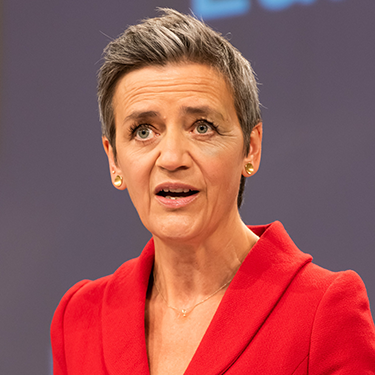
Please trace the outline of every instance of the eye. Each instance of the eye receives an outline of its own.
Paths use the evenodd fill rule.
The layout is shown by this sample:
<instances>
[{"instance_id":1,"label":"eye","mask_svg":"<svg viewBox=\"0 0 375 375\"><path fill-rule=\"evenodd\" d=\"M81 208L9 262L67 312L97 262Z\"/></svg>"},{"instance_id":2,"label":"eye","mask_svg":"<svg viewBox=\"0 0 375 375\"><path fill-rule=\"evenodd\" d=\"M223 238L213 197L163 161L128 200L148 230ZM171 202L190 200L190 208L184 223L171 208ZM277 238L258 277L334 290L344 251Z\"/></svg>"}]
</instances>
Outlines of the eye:
<instances>
[{"instance_id":1,"label":"eye","mask_svg":"<svg viewBox=\"0 0 375 375\"><path fill-rule=\"evenodd\" d=\"M136 139L143 141L143 140L147 140L153 137L154 135L154 131L147 125L140 125L135 128L136 129L131 130L131 132Z\"/></svg>"},{"instance_id":2,"label":"eye","mask_svg":"<svg viewBox=\"0 0 375 375\"><path fill-rule=\"evenodd\" d=\"M215 125L210 122L206 120L200 120L196 123L195 127L195 131L200 134L206 134L211 132L216 129Z\"/></svg>"},{"instance_id":3,"label":"eye","mask_svg":"<svg viewBox=\"0 0 375 375\"><path fill-rule=\"evenodd\" d=\"M204 134L208 132L209 128L207 124L203 123L199 123L196 128L197 132L201 134Z\"/></svg>"},{"instance_id":4,"label":"eye","mask_svg":"<svg viewBox=\"0 0 375 375\"><path fill-rule=\"evenodd\" d=\"M146 128L142 128L138 129L136 133L139 138L143 139L147 139L149 136L151 132L150 129Z\"/></svg>"}]
</instances>

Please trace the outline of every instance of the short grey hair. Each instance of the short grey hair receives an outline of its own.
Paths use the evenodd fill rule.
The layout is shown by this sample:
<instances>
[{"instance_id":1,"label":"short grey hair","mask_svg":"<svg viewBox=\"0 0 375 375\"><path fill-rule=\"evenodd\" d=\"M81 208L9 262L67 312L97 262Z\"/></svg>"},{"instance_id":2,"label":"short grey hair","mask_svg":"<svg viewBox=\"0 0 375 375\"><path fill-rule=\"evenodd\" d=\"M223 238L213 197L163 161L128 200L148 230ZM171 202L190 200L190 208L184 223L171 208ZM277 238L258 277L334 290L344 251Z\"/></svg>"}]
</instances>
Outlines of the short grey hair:
<instances>
[{"instance_id":1,"label":"short grey hair","mask_svg":"<svg viewBox=\"0 0 375 375\"><path fill-rule=\"evenodd\" d=\"M164 66L170 63L190 62L204 64L214 68L223 75L231 90L238 119L241 126L244 138L244 154L247 155L249 151L250 135L255 125L261 121L260 107L257 84L253 70L250 64L232 44L219 33L212 29L203 22L189 15L182 14L172 9L164 8L159 8L164 14L159 17L144 20L138 24L127 28L124 33L108 44L104 51L104 62L98 73L98 99L102 133L108 140L113 149L115 160L116 158L116 131L112 101L117 82L122 77L131 71L154 65ZM245 180L242 176L237 206L241 206Z\"/></svg>"}]
</instances>

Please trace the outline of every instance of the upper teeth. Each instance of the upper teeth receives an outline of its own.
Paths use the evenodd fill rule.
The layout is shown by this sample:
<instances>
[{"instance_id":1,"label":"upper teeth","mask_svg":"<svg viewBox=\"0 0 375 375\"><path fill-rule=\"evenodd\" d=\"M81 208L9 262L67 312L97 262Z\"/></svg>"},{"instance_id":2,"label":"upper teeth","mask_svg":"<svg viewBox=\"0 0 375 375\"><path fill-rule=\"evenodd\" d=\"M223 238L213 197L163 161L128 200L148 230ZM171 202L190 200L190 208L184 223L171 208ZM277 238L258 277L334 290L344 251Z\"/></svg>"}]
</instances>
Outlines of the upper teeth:
<instances>
[{"instance_id":1,"label":"upper teeth","mask_svg":"<svg viewBox=\"0 0 375 375\"><path fill-rule=\"evenodd\" d=\"M165 188L164 187L163 192L168 193L168 192L177 193L183 193L181 192L188 193L189 191L189 189L185 188Z\"/></svg>"}]
</instances>

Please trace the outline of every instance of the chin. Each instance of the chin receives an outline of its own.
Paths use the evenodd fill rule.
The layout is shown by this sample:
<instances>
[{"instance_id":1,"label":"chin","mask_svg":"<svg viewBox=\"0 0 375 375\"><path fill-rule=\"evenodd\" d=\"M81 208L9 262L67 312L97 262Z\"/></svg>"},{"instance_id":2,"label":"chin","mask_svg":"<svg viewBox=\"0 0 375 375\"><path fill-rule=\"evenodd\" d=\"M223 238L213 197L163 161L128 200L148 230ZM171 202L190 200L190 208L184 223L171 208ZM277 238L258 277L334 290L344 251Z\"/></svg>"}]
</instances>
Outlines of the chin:
<instances>
[{"instance_id":1,"label":"chin","mask_svg":"<svg viewBox=\"0 0 375 375\"><path fill-rule=\"evenodd\" d=\"M170 217L165 220L159 219L153 223L156 223L149 230L153 235L165 241L175 241L179 242L182 241L187 242L197 237L199 234L196 229L196 220L188 220L181 218L170 218Z\"/></svg>"}]
</instances>

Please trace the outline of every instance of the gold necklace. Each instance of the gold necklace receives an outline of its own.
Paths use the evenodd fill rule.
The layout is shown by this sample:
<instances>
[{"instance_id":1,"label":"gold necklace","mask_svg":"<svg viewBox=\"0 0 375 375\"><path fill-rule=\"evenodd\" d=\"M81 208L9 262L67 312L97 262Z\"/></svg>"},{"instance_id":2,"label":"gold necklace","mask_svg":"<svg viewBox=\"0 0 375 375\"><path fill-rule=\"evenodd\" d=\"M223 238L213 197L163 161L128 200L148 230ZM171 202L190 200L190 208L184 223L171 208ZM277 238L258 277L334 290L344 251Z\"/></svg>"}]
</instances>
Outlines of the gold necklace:
<instances>
[{"instance_id":1,"label":"gold necklace","mask_svg":"<svg viewBox=\"0 0 375 375\"><path fill-rule=\"evenodd\" d=\"M184 309L177 308L173 306L169 305L167 301L163 295L160 291L157 285L155 276L155 272L153 271L154 284L158 292L162 298L165 303L167 307L174 310L180 314L180 312L184 318L187 314L191 312L199 305L205 302L209 299L215 295L224 288L233 280L234 276L214 292L210 295L197 303L195 305L188 307Z\"/></svg>"}]
</instances>

